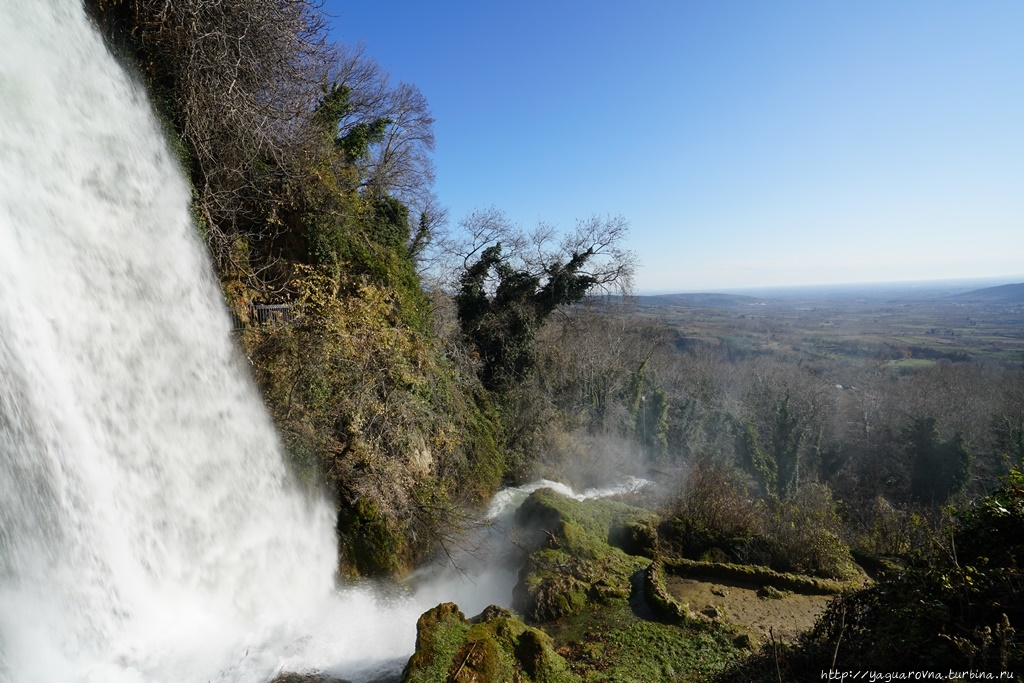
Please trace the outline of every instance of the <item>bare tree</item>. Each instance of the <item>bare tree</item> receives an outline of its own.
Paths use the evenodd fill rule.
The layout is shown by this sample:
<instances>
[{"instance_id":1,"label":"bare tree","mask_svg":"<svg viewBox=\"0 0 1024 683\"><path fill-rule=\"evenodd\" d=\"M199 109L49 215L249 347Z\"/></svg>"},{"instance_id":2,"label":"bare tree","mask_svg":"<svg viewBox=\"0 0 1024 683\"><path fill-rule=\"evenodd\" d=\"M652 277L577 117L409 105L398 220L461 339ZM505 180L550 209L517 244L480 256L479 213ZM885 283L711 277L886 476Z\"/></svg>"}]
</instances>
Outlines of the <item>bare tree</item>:
<instances>
[{"instance_id":1,"label":"bare tree","mask_svg":"<svg viewBox=\"0 0 1024 683\"><path fill-rule=\"evenodd\" d=\"M157 101L180 135L183 160L190 171L196 195L195 209L216 260L228 259L236 233L258 233L271 228L266 203L273 198L272 188L293 169L302 146L297 139L308 131L303 122L315 107L320 92L318 86L326 80L333 57L320 0L174 0L122 0L118 2L87 1L87 6L109 33L134 49Z\"/></svg>"},{"instance_id":2,"label":"bare tree","mask_svg":"<svg viewBox=\"0 0 1024 683\"><path fill-rule=\"evenodd\" d=\"M356 188L364 193L391 196L411 208L409 229L422 245L428 231L444 222L431 191L434 175L431 154L434 146L433 121L425 98L415 86L405 83L392 84L388 73L360 47L346 48L329 44L320 0L123 0L113 3L88 0L91 10L111 34L119 34L137 53L156 96L178 131L195 190L195 209L215 259L222 265L233 258L233 243L239 234L249 237L249 249L273 245L275 234L285 228L277 216L283 185L329 157L335 140L342 140L367 123L379 122L383 130L356 159L340 158L337 163L355 165ZM344 88L345 100L334 130L324 131L318 112L329 93ZM240 272L251 265L235 264Z\"/></svg>"},{"instance_id":3,"label":"bare tree","mask_svg":"<svg viewBox=\"0 0 1024 683\"><path fill-rule=\"evenodd\" d=\"M488 248L500 245L504 260L510 268L536 278L543 284L549 281L576 259L574 274L587 278L591 283L587 293L619 291L627 293L632 290L633 278L638 262L635 254L623 245L629 231L629 222L623 216L593 217L577 222L574 231L561 235L550 225L541 222L529 233L511 221L503 211L493 207L474 211L459 222L458 229L435 242L432 256L437 278L449 290L456 289L461 278ZM498 272L491 272L483 286L492 293L498 285Z\"/></svg>"},{"instance_id":4,"label":"bare tree","mask_svg":"<svg viewBox=\"0 0 1024 683\"><path fill-rule=\"evenodd\" d=\"M390 194L408 204L429 192L434 180L434 170L430 154L434 149L433 119L430 114L426 99L416 87L406 83L400 84L388 93L384 115L388 122L382 141L372 147L363 172L369 189L374 192Z\"/></svg>"},{"instance_id":5,"label":"bare tree","mask_svg":"<svg viewBox=\"0 0 1024 683\"><path fill-rule=\"evenodd\" d=\"M492 206L485 209L477 209L460 220L456 230L435 240L431 246L428 257L433 267L435 277L441 286L451 291L456 290L460 275L470 267L486 248L500 242L511 252L519 252L524 243L524 236L520 228L510 221L504 212Z\"/></svg>"},{"instance_id":6,"label":"bare tree","mask_svg":"<svg viewBox=\"0 0 1024 683\"><path fill-rule=\"evenodd\" d=\"M344 87L348 94L347 109L338 123L337 137L344 138L358 127L374 121L382 121L384 126L381 138L370 143L365 156L357 160L362 189L371 193L384 194L397 198L413 210L414 220L418 221L420 212L414 211L431 203L434 169L431 154L434 148L433 119L426 99L416 86L403 82L392 85L389 73L365 53L364 47L359 45L353 48L339 47L331 76L333 87Z\"/></svg>"},{"instance_id":7,"label":"bare tree","mask_svg":"<svg viewBox=\"0 0 1024 683\"><path fill-rule=\"evenodd\" d=\"M535 360L534 340L536 333L558 307L579 302L593 292L612 290L629 291L636 262L634 254L621 245L628 232L628 223L621 217L580 221L575 231L558 239L552 227L542 224L529 233L524 233L496 209L475 213L460 224L464 232L445 244L452 278L457 280L458 292L455 297L461 329L483 359L481 377L488 388L507 388L522 381L532 370Z\"/></svg>"}]
</instances>

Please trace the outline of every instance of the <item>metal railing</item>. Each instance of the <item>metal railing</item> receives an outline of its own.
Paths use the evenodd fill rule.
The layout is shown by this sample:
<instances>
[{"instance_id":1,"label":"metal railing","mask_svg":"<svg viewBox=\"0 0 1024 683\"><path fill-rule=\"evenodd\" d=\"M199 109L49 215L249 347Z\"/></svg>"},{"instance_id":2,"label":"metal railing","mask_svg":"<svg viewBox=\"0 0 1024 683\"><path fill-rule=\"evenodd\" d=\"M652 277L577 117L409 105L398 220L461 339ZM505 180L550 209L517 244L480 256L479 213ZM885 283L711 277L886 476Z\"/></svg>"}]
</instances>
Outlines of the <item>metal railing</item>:
<instances>
[{"instance_id":1,"label":"metal railing","mask_svg":"<svg viewBox=\"0 0 1024 683\"><path fill-rule=\"evenodd\" d=\"M239 331L248 326L259 325L269 325L274 326L289 323L298 318L299 314L297 307L289 303L281 304L251 304L247 307L248 321L232 309L231 314L234 331Z\"/></svg>"}]
</instances>

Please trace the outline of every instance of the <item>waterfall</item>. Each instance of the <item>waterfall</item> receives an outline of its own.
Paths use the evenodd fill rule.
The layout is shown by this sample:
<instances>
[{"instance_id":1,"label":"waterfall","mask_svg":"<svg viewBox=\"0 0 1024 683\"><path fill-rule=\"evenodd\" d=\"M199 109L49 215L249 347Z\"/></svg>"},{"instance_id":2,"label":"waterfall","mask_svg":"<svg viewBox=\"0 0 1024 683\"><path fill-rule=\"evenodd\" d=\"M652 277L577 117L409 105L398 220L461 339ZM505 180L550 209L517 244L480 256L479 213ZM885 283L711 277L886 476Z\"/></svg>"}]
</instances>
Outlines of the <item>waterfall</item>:
<instances>
[{"instance_id":1,"label":"waterfall","mask_svg":"<svg viewBox=\"0 0 1024 683\"><path fill-rule=\"evenodd\" d=\"M417 616L440 601L457 600L470 611L510 599L518 567L490 560L512 546L491 525L467 572L422 572L418 591L387 595L370 585L335 589L336 545L331 507L296 490L283 463L277 437L230 337L230 321L189 214L189 193L141 91L107 53L77 0L0 0L0 683L264 683L280 671L318 670L358 681L393 680L412 651ZM489 516L506 521L528 492L551 481L499 494ZM610 495L620 489L586 492L579 497Z\"/></svg>"},{"instance_id":2,"label":"waterfall","mask_svg":"<svg viewBox=\"0 0 1024 683\"><path fill-rule=\"evenodd\" d=\"M109 56L77 0L1 0L0 5L0 682L220 681L221 671L236 669L226 679L243 680L248 675L234 663L254 643L294 615L312 610L332 593L336 556L330 507L322 501L308 501L291 485L272 426L231 342L229 318L189 216L189 190L170 155L142 91Z\"/></svg>"}]
</instances>

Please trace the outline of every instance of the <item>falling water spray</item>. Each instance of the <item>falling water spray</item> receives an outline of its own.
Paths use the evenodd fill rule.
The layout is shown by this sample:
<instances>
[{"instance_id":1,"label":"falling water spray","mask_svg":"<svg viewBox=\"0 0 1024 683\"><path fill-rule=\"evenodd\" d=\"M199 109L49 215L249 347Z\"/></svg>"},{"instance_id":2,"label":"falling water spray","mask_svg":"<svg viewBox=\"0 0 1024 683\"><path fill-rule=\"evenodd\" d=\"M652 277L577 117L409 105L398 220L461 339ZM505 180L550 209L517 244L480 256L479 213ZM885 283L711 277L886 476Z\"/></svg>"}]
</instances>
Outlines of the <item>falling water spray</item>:
<instances>
[{"instance_id":1,"label":"falling water spray","mask_svg":"<svg viewBox=\"0 0 1024 683\"><path fill-rule=\"evenodd\" d=\"M308 500L294 490L280 455L274 431L231 343L229 320L188 214L189 192L170 155L142 92L111 59L76 0L0 3L0 681L205 680L206 669L227 667L223 654L260 626L307 609L331 593L336 554L329 506Z\"/></svg>"}]
</instances>

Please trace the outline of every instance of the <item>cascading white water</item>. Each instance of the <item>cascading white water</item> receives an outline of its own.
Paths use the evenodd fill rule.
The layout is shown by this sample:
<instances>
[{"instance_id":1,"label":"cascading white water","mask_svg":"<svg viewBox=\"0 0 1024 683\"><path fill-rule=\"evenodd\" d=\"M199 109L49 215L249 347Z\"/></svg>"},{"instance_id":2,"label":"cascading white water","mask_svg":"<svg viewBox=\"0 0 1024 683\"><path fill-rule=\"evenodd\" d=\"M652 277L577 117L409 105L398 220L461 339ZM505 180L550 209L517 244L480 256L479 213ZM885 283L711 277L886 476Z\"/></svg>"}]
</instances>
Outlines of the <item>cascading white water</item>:
<instances>
[{"instance_id":1,"label":"cascading white water","mask_svg":"<svg viewBox=\"0 0 1024 683\"><path fill-rule=\"evenodd\" d=\"M366 586L334 590L336 551L331 508L323 501L309 501L290 484L271 424L232 347L227 314L188 215L189 197L141 91L108 55L77 0L0 0L0 683L263 683L281 670L315 669L359 681L397 673L412 651L418 614L442 601L456 600L468 611L509 601L516 568L478 560L468 572L424 577L416 594L386 599ZM498 496L489 517L506 519L523 498L543 482ZM503 548L497 534L489 534L490 553ZM614 494L612 490L586 492L585 497Z\"/></svg>"},{"instance_id":2,"label":"cascading white water","mask_svg":"<svg viewBox=\"0 0 1024 683\"><path fill-rule=\"evenodd\" d=\"M592 488L579 493L562 483L541 479L521 486L502 489L492 499L482 525L467 538L469 548L463 552L455 552L451 562L440 567L427 567L420 570L420 580L415 595L416 602L426 610L441 602L456 602L466 615L476 615L492 603L506 608L511 606L513 593L525 555L520 544L513 538L515 513L530 494L542 488L549 488L562 495L579 500L601 498L638 491L651 483L645 480L627 476L620 484L603 488Z\"/></svg>"},{"instance_id":3,"label":"cascading white water","mask_svg":"<svg viewBox=\"0 0 1024 683\"><path fill-rule=\"evenodd\" d=\"M88 23L79 0L1 1L0 6L0 681L203 680L230 664L231 646L244 644L244 634L286 614L303 610L332 592L336 553L329 506L307 501L291 489L271 425L232 348L228 318L188 214L189 195L141 92L116 65Z\"/></svg>"}]
</instances>

